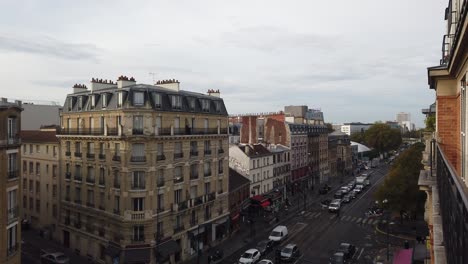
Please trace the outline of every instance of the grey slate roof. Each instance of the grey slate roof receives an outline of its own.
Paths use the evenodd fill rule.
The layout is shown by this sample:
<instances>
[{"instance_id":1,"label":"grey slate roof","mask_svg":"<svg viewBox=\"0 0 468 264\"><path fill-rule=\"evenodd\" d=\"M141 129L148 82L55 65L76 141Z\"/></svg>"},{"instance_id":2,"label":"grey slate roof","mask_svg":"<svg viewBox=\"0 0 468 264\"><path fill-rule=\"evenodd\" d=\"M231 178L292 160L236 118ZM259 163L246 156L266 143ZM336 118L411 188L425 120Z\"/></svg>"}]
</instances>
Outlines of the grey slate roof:
<instances>
[{"instance_id":1,"label":"grey slate roof","mask_svg":"<svg viewBox=\"0 0 468 264\"><path fill-rule=\"evenodd\" d=\"M176 91L153 85L141 84L136 84L120 88L110 88L100 89L92 92L89 90L77 93L69 94L63 108L63 113L74 112L100 111L104 109L109 110L122 109L145 109L149 106L155 110L159 111L182 112L188 112L221 115L228 115L223 99L216 97L198 93L182 90ZM133 106L133 94L136 92L144 92L144 106ZM171 103L171 96L182 96L182 105L181 109L173 109ZM201 100L209 100L210 104L210 108L208 112L201 109ZM160 107L156 107L153 97L155 93L161 94L161 103ZM123 100L122 107L117 108L118 96L118 92L123 92ZM104 108L102 106L103 94L107 95L107 106ZM91 109L91 95L96 96L95 103L95 107ZM81 96L83 103L82 110L78 110L78 101ZM190 100L195 100L195 108L191 110L189 103ZM219 111L216 111L215 103L219 103ZM69 106L71 103L71 112Z\"/></svg>"}]
</instances>

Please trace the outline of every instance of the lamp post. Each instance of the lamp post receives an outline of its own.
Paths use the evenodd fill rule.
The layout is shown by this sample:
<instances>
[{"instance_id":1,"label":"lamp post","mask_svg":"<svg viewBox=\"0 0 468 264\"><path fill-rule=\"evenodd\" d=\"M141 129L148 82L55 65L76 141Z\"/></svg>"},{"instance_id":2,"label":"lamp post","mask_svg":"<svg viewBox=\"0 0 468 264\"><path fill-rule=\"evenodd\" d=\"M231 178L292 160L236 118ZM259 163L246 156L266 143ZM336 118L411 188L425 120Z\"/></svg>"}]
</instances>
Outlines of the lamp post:
<instances>
[{"instance_id":1,"label":"lamp post","mask_svg":"<svg viewBox=\"0 0 468 264\"><path fill-rule=\"evenodd\" d=\"M386 228L387 226L386 231L387 249L386 256L387 254L387 261L389 261L389 250L390 252L389 245L390 247L389 238L389 224L390 226L389 219L389 212L386 210ZM388 201L389 200L385 199L382 202L383 206L387 209L387 205Z\"/></svg>"}]
</instances>

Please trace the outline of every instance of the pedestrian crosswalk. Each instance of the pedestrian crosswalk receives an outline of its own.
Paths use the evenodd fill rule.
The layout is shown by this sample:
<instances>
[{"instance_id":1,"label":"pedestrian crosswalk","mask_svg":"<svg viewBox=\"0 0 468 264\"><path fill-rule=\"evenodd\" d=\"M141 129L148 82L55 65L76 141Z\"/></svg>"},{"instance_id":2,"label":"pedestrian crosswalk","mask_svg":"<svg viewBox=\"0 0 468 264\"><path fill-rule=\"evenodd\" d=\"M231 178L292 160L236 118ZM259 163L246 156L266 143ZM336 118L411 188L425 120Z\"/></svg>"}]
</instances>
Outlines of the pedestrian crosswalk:
<instances>
[{"instance_id":1,"label":"pedestrian crosswalk","mask_svg":"<svg viewBox=\"0 0 468 264\"><path fill-rule=\"evenodd\" d=\"M385 220L377 219L373 218L359 217L348 215L343 215L338 217L337 214L331 214L324 212L316 212L310 211L302 213L304 218L311 220L316 219L322 216L324 216L330 220L340 219L338 220L357 224L362 225L375 225L381 223L385 224L386 222Z\"/></svg>"}]
</instances>

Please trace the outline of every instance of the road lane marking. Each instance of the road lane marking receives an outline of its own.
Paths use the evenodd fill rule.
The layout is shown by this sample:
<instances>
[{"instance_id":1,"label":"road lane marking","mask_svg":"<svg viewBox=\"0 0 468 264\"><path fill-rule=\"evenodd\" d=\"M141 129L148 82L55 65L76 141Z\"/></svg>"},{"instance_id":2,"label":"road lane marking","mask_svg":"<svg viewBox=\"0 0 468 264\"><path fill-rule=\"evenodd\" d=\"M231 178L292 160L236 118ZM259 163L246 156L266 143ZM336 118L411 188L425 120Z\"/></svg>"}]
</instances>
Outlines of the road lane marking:
<instances>
[{"instance_id":1,"label":"road lane marking","mask_svg":"<svg viewBox=\"0 0 468 264\"><path fill-rule=\"evenodd\" d=\"M357 219L357 217L352 217L354 218L350 221L355 222Z\"/></svg>"},{"instance_id":2,"label":"road lane marking","mask_svg":"<svg viewBox=\"0 0 468 264\"><path fill-rule=\"evenodd\" d=\"M307 217L312 214L312 212L308 212L304 215Z\"/></svg>"},{"instance_id":3,"label":"road lane marking","mask_svg":"<svg viewBox=\"0 0 468 264\"><path fill-rule=\"evenodd\" d=\"M358 224L362 221L362 218L357 218L359 219L355 222Z\"/></svg>"},{"instance_id":4,"label":"road lane marking","mask_svg":"<svg viewBox=\"0 0 468 264\"><path fill-rule=\"evenodd\" d=\"M382 223L385 224L388 222L385 220L383 220Z\"/></svg>"},{"instance_id":5,"label":"road lane marking","mask_svg":"<svg viewBox=\"0 0 468 264\"><path fill-rule=\"evenodd\" d=\"M342 218L342 220L347 221L350 217L351 216L346 216Z\"/></svg>"},{"instance_id":6,"label":"road lane marking","mask_svg":"<svg viewBox=\"0 0 468 264\"><path fill-rule=\"evenodd\" d=\"M321 214L321 212L317 212L316 215L315 213L313 217L316 218L320 216Z\"/></svg>"},{"instance_id":7,"label":"road lane marking","mask_svg":"<svg viewBox=\"0 0 468 264\"><path fill-rule=\"evenodd\" d=\"M368 219L364 219L362 222L362 224L366 224L366 223Z\"/></svg>"},{"instance_id":8,"label":"road lane marking","mask_svg":"<svg viewBox=\"0 0 468 264\"><path fill-rule=\"evenodd\" d=\"M372 219L370 219L367 224L372 225L372 224L374 220Z\"/></svg>"},{"instance_id":9,"label":"road lane marking","mask_svg":"<svg viewBox=\"0 0 468 264\"><path fill-rule=\"evenodd\" d=\"M332 217L331 215L329 219L332 220L336 217L336 215L332 215Z\"/></svg>"},{"instance_id":10,"label":"road lane marking","mask_svg":"<svg viewBox=\"0 0 468 264\"><path fill-rule=\"evenodd\" d=\"M377 224L381 221L377 219L374 223L375 224Z\"/></svg>"},{"instance_id":11,"label":"road lane marking","mask_svg":"<svg viewBox=\"0 0 468 264\"><path fill-rule=\"evenodd\" d=\"M357 260L359 260L364 250L364 248L362 248L357 258Z\"/></svg>"}]
</instances>

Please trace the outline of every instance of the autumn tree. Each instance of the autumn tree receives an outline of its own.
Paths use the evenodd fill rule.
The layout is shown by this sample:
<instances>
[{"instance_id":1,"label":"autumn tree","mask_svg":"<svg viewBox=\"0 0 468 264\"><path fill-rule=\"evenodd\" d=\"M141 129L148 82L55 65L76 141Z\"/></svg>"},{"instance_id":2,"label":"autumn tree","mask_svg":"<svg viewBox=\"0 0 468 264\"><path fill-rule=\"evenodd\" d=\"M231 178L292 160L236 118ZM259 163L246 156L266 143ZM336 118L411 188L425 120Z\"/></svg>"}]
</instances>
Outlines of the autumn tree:
<instances>
[{"instance_id":1,"label":"autumn tree","mask_svg":"<svg viewBox=\"0 0 468 264\"><path fill-rule=\"evenodd\" d=\"M367 130L364 135L364 140L367 145L375 149L380 153L389 151L397 149L402 143L402 139L400 130L396 129L392 129L389 125L381 123L376 123Z\"/></svg>"}]
</instances>

